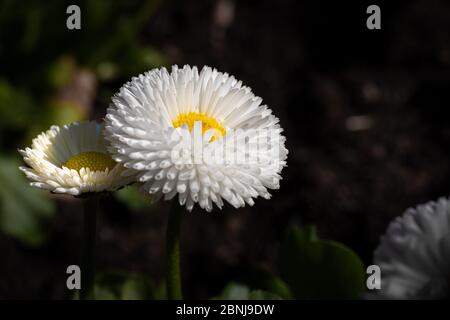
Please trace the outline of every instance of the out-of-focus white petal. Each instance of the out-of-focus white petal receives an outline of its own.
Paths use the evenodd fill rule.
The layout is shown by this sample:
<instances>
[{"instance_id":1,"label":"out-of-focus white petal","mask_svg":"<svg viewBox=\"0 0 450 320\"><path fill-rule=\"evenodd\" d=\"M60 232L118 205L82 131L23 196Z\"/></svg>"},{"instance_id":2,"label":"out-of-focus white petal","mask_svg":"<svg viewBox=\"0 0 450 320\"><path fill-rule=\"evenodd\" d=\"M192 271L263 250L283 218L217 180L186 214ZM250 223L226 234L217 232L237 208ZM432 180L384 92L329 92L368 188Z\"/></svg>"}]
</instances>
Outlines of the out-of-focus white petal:
<instances>
[{"instance_id":1,"label":"out-of-focus white petal","mask_svg":"<svg viewBox=\"0 0 450 320\"><path fill-rule=\"evenodd\" d=\"M395 219L389 226L386 233L382 238L381 242L374 255L374 263L381 268L381 290L374 290L374 295L368 295L372 297L386 299L429 299L442 298L449 294L450 286L450 203L448 198L441 198L437 201L433 201L407 210L402 216Z\"/></svg>"}]
</instances>

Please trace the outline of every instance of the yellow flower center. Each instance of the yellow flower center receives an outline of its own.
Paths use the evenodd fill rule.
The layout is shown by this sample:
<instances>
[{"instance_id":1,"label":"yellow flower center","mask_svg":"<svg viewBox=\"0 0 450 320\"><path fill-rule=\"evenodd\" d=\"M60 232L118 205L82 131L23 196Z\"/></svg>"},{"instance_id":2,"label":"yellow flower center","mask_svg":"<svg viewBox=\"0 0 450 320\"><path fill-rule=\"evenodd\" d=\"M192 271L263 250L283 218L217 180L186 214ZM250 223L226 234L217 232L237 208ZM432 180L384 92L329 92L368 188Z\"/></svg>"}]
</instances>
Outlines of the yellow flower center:
<instances>
[{"instance_id":1,"label":"yellow flower center","mask_svg":"<svg viewBox=\"0 0 450 320\"><path fill-rule=\"evenodd\" d=\"M171 122L175 128L180 127L185 124L187 125L190 131L191 131L196 121L201 121L202 125L202 134L211 129L214 129L214 134L210 141L212 141L225 135L226 131L224 127L220 122L213 118L208 116L202 112L191 112L187 113L183 113L178 115L176 119Z\"/></svg>"},{"instance_id":2,"label":"yellow flower center","mask_svg":"<svg viewBox=\"0 0 450 320\"><path fill-rule=\"evenodd\" d=\"M117 163L108 155L104 153L98 152L84 152L72 157L61 166L78 171L83 168L88 168L92 171L104 171L107 169L112 170Z\"/></svg>"}]
</instances>

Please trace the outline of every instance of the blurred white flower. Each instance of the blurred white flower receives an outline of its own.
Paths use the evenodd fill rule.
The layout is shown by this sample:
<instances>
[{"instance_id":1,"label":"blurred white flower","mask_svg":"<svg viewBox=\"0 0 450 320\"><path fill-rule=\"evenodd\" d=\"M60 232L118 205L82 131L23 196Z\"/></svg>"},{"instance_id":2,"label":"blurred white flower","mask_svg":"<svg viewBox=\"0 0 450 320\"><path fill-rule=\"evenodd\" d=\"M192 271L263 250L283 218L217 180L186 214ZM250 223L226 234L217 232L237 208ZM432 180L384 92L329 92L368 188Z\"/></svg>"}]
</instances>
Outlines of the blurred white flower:
<instances>
[{"instance_id":1,"label":"blurred white flower","mask_svg":"<svg viewBox=\"0 0 450 320\"><path fill-rule=\"evenodd\" d=\"M450 203L448 199L442 198L435 202L430 202L407 210L404 215L394 220L389 227L374 255L374 263L381 267L381 289L376 291L376 295L371 297L386 299L431 299L448 297L450 281Z\"/></svg>"},{"instance_id":2,"label":"blurred white flower","mask_svg":"<svg viewBox=\"0 0 450 320\"><path fill-rule=\"evenodd\" d=\"M158 197L162 196L168 200L178 195L179 203L191 210L196 202L209 212L212 208L212 202L221 208L224 199L237 208L246 204L253 205L253 199L259 196L270 198L269 189L279 189L280 172L286 164L287 151L284 145L285 139L277 119L266 105L261 105L262 99L254 95L251 90L233 77L206 66L199 72L196 67L184 66L181 70L175 65L170 73L165 68L155 69L133 78L131 82L125 84L113 98L105 120L107 133L106 138L111 141L111 152L115 160L123 164L131 173L138 171L138 181L143 182L142 189Z\"/></svg>"},{"instance_id":3,"label":"blurred white flower","mask_svg":"<svg viewBox=\"0 0 450 320\"><path fill-rule=\"evenodd\" d=\"M31 181L30 185L36 187L48 190L55 193L60 193L78 196L84 193L94 192L111 191L115 190L130 182L130 178L122 177L123 167L115 162L107 152L106 143L103 134L103 126L93 121L71 123L62 127L53 126L47 131L42 133L33 139L31 148L19 150L27 166L19 167Z\"/></svg>"}]
</instances>

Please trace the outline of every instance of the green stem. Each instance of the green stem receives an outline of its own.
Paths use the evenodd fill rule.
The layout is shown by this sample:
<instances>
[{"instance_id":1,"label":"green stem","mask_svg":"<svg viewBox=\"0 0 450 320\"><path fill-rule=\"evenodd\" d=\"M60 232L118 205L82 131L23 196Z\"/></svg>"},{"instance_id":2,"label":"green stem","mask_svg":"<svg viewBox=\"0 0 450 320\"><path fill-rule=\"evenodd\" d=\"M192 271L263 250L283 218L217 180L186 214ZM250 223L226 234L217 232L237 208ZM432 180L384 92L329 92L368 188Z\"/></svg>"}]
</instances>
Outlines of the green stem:
<instances>
[{"instance_id":1,"label":"green stem","mask_svg":"<svg viewBox=\"0 0 450 320\"><path fill-rule=\"evenodd\" d=\"M182 213L181 207L175 202L173 202L169 215L166 233L166 282L167 296L169 300L181 300L182 298L181 276L180 269L180 232Z\"/></svg>"},{"instance_id":2,"label":"green stem","mask_svg":"<svg viewBox=\"0 0 450 320\"><path fill-rule=\"evenodd\" d=\"M84 200L83 221L82 257L81 266L81 284L80 299L83 300L95 299L94 288L94 255L97 217L99 206L99 196L94 194Z\"/></svg>"}]
</instances>

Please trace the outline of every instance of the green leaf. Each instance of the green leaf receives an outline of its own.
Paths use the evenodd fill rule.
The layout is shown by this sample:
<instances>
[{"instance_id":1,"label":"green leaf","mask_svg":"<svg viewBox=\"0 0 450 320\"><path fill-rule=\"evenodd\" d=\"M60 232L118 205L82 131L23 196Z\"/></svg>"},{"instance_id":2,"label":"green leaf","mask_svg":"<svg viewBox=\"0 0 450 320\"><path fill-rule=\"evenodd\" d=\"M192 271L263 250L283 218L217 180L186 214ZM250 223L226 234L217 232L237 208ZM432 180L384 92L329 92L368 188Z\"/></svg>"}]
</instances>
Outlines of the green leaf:
<instances>
[{"instance_id":1,"label":"green leaf","mask_svg":"<svg viewBox=\"0 0 450 320\"><path fill-rule=\"evenodd\" d=\"M140 192L139 191L137 185L132 185L125 187L118 191L113 194L119 201L123 203L133 212L138 212L145 209L150 207L152 204L151 197Z\"/></svg>"},{"instance_id":2,"label":"green leaf","mask_svg":"<svg viewBox=\"0 0 450 320\"><path fill-rule=\"evenodd\" d=\"M283 299L292 299L292 293L290 292L290 288L288 287L286 283L279 278L274 276L273 276L266 278L265 282L261 283L261 287L263 292L268 292L274 295Z\"/></svg>"},{"instance_id":3,"label":"green leaf","mask_svg":"<svg viewBox=\"0 0 450 320\"><path fill-rule=\"evenodd\" d=\"M224 288L220 295L212 299L219 300L247 300L250 291L248 287L244 285L232 282L231 282Z\"/></svg>"},{"instance_id":4,"label":"green leaf","mask_svg":"<svg viewBox=\"0 0 450 320\"><path fill-rule=\"evenodd\" d=\"M315 228L311 226L301 228L294 226L289 230L281 248L280 259L280 265L281 277L290 287L296 299L357 299L364 290L365 275L363 263L357 255L351 250L345 246L336 242L330 241L319 240L316 235Z\"/></svg>"},{"instance_id":5,"label":"green leaf","mask_svg":"<svg viewBox=\"0 0 450 320\"><path fill-rule=\"evenodd\" d=\"M75 102L54 99L47 102L46 107L45 119L41 122L46 123L45 128L47 128L53 125L58 125L60 126L77 121L80 121L84 119L86 115L82 110L82 107L78 106Z\"/></svg>"},{"instance_id":6,"label":"green leaf","mask_svg":"<svg viewBox=\"0 0 450 320\"><path fill-rule=\"evenodd\" d=\"M119 271L111 272L100 274L96 277L95 290L95 298L98 300L143 300L156 299L159 295L152 281L144 275Z\"/></svg>"},{"instance_id":7,"label":"green leaf","mask_svg":"<svg viewBox=\"0 0 450 320\"><path fill-rule=\"evenodd\" d=\"M273 293L264 291L262 290L254 290L249 293L248 300L283 300L279 296Z\"/></svg>"},{"instance_id":8,"label":"green leaf","mask_svg":"<svg viewBox=\"0 0 450 320\"><path fill-rule=\"evenodd\" d=\"M7 234L16 238L25 244L32 246L37 246L42 244L46 239L48 235L48 231L47 224L55 212L55 208L54 204L46 195L44 191L30 187L28 181L18 168L20 164L15 160L0 156L0 229Z\"/></svg>"},{"instance_id":9,"label":"green leaf","mask_svg":"<svg viewBox=\"0 0 450 320\"><path fill-rule=\"evenodd\" d=\"M3 79L0 79L0 123L1 127L26 127L33 118L33 103L31 98L27 92L18 89L14 87L7 81Z\"/></svg>"},{"instance_id":10,"label":"green leaf","mask_svg":"<svg viewBox=\"0 0 450 320\"><path fill-rule=\"evenodd\" d=\"M271 293L283 299L292 299L293 297L289 287L283 280L276 276L264 270L258 269L250 269L248 273L245 276L246 281L244 282L253 290L258 290Z\"/></svg>"},{"instance_id":11,"label":"green leaf","mask_svg":"<svg viewBox=\"0 0 450 320\"><path fill-rule=\"evenodd\" d=\"M48 82L51 88L57 89L62 87L68 84L72 78L76 67L74 58L70 56L62 56L54 62L49 65L47 70L47 74Z\"/></svg>"},{"instance_id":12,"label":"green leaf","mask_svg":"<svg viewBox=\"0 0 450 320\"><path fill-rule=\"evenodd\" d=\"M139 63L141 64L143 68L153 68L162 66L167 65L170 63L167 59L160 51L153 47L143 47L139 49L139 50L136 54L138 55L135 57L139 59Z\"/></svg>"},{"instance_id":13,"label":"green leaf","mask_svg":"<svg viewBox=\"0 0 450 320\"><path fill-rule=\"evenodd\" d=\"M241 284L232 282L227 285L219 295L213 298L215 300L281 300L281 297L273 293L268 292L263 290L251 290L248 286Z\"/></svg>"},{"instance_id":14,"label":"green leaf","mask_svg":"<svg viewBox=\"0 0 450 320\"><path fill-rule=\"evenodd\" d=\"M29 141L33 139L40 133L49 129L52 125L56 125L63 126L63 125L77 121L80 121L86 118L85 112L82 111L82 108L75 103L70 101L66 101L54 99L46 101L42 106L42 111L37 115L36 120L33 124L29 123L27 129L28 129L25 140Z\"/></svg>"}]
</instances>

